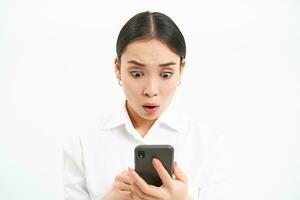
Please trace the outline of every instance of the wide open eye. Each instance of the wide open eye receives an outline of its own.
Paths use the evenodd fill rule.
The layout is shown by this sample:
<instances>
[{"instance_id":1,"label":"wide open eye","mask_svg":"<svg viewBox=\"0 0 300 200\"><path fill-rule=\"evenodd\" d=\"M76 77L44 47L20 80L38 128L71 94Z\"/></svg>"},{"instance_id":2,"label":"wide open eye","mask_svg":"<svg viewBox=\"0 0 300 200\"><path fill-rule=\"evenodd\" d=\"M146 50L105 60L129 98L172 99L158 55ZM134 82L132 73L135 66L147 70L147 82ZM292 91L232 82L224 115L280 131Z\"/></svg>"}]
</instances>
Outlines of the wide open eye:
<instances>
[{"instance_id":1,"label":"wide open eye","mask_svg":"<svg viewBox=\"0 0 300 200\"><path fill-rule=\"evenodd\" d=\"M142 72L138 71L134 71L130 72L133 77L135 78L139 78L144 75Z\"/></svg>"},{"instance_id":2,"label":"wide open eye","mask_svg":"<svg viewBox=\"0 0 300 200\"><path fill-rule=\"evenodd\" d=\"M159 75L165 79L168 79L174 74L171 72L165 72L163 73L162 73Z\"/></svg>"}]
</instances>

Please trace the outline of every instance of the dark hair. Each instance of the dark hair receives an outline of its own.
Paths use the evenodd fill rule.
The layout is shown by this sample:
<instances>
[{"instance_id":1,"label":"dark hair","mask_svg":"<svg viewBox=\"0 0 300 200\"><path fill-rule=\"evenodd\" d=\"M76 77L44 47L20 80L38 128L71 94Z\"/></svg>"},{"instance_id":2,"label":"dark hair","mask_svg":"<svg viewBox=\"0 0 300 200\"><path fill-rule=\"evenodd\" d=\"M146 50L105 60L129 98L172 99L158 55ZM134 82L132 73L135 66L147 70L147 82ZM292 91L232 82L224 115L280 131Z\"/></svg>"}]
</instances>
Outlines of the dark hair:
<instances>
[{"instance_id":1,"label":"dark hair","mask_svg":"<svg viewBox=\"0 0 300 200\"><path fill-rule=\"evenodd\" d=\"M130 43L134 41L143 39L156 38L163 42L175 53L180 56L180 62L185 58L186 54L186 46L184 38L181 32L177 26L170 17L164 14L157 12L151 12L147 11L143 12L137 14L130 19L122 28L118 36L116 47L117 54L119 61L121 58L121 56L126 46Z\"/></svg>"}]
</instances>

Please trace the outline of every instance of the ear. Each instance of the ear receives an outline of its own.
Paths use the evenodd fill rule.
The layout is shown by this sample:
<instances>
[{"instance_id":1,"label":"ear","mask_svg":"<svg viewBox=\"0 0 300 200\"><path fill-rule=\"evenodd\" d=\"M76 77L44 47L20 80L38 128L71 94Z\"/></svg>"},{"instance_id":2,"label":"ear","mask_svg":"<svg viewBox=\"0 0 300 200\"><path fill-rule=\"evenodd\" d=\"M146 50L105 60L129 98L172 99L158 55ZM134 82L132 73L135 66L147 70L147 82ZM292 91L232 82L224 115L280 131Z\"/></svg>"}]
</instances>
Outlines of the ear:
<instances>
[{"instance_id":1,"label":"ear","mask_svg":"<svg viewBox=\"0 0 300 200\"><path fill-rule=\"evenodd\" d=\"M184 68L186 64L186 63L185 59L183 59L180 65L179 72L180 73L179 75L180 77L180 81L182 79Z\"/></svg>"},{"instance_id":2,"label":"ear","mask_svg":"<svg viewBox=\"0 0 300 200\"><path fill-rule=\"evenodd\" d=\"M115 67L115 73L118 80L121 80L121 66L119 62L118 57L116 57L114 61Z\"/></svg>"}]
</instances>

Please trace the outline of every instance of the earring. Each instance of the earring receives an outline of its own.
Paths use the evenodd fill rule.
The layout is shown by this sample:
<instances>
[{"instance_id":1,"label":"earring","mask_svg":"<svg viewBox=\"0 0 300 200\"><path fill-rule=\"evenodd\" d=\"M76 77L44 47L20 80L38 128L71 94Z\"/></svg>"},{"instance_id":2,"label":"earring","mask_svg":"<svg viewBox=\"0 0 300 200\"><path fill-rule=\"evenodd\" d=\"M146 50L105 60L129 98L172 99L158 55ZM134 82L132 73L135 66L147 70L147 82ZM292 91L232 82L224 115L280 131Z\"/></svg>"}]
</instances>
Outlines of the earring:
<instances>
[{"instance_id":1,"label":"earring","mask_svg":"<svg viewBox=\"0 0 300 200\"><path fill-rule=\"evenodd\" d=\"M180 79L177 83L177 86L180 86L181 82L181 81Z\"/></svg>"},{"instance_id":2,"label":"earring","mask_svg":"<svg viewBox=\"0 0 300 200\"><path fill-rule=\"evenodd\" d=\"M119 86L122 86L123 84L121 80L119 78L118 82Z\"/></svg>"}]
</instances>

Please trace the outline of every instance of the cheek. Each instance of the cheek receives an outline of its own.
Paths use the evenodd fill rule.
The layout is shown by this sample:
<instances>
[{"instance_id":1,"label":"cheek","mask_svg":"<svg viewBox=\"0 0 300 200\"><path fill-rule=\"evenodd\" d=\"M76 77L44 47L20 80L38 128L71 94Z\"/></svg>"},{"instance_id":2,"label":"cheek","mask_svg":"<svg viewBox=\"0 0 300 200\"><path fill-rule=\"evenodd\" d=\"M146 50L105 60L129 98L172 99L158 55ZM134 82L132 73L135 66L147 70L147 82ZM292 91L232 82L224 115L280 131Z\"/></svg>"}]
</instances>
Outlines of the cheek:
<instances>
[{"instance_id":1,"label":"cheek","mask_svg":"<svg viewBox=\"0 0 300 200\"><path fill-rule=\"evenodd\" d=\"M174 91L175 92L177 88L177 82L174 81L174 82L168 84L164 84L161 90L162 95L164 96L168 96L173 95Z\"/></svg>"},{"instance_id":2,"label":"cheek","mask_svg":"<svg viewBox=\"0 0 300 200\"><path fill-rule=\"evenodd\" d=\"M137 98L141 93L141 89L139 85L135 83L130 81L125 81L127 82L123 82L123 86L124 92L127 98Z\"/></svg>"}]
</instances>

